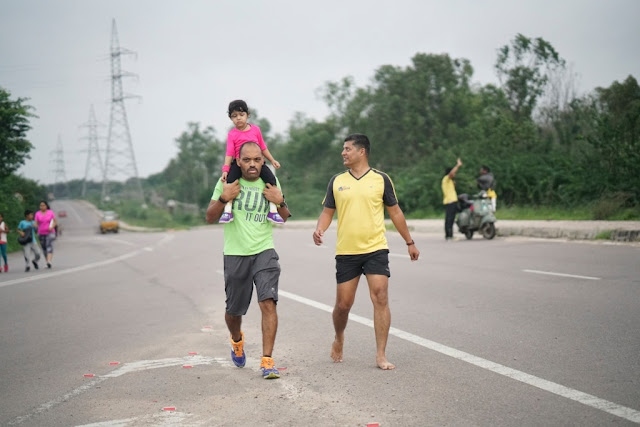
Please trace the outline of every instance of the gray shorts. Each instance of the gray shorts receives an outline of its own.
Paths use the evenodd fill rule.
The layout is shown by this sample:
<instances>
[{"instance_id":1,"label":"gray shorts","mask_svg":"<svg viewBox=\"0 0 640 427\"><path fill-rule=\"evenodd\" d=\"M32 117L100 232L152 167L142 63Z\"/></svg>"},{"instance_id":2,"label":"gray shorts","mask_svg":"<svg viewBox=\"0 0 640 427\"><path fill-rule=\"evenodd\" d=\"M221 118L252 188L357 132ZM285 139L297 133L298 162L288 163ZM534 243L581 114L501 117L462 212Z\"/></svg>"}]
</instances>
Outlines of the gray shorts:
<instances>
[{"instance_id":1,"label":"gray shorts","mask_svg":"<svg viewBox=\"0 0 640 427\"><path fill-rule=\"evenodd\" d=\"M224 255L224 270L226 301L226 313L235 316L241 316L246 314L252 298L253 286L255 284L258 300L260 302L272 298L276 303L278 299L278 286L281 269L278 261L279 257L274 249L269 249L255 255L245 256Z\"/></svg>"}]
</instances>

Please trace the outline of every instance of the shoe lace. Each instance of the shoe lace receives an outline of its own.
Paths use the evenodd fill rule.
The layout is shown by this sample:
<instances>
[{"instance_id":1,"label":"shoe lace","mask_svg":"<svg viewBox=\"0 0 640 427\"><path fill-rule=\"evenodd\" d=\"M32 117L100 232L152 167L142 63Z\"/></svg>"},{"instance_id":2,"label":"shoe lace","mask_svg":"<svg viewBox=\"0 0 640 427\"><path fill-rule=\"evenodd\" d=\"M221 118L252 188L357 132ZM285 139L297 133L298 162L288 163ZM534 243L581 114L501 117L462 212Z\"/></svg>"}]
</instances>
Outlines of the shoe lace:
<instances>
[{"instance_id":1,"label":"shoe lace","mask_svg":"<svg viewBox=\"0 0 640 427\"><path fill-rule=\"evenodd\" d=\"M272 358L264 357L262 359L262 365L261 363L262 368L267 369L273 369L274 365L274 362Z\"/></svg>"},{"instance_id":2,"label":"shoe lace","mask_svg":"<svg viewBox=\"0 0 640 427\"><path fill-rule=\"evenodd\" d=\"M245 335L241 335L241 339L239 342L235 342L232 338L231 340L232 348L236 357L241 357L243 352L244 336Z\"/></svg>"},{"instance_id":3,"label":"shoe lace","mask_svg":"<svg viewBox=\"0 0 640 427\"><path fill-rule=\"evenodd\" d=\"M233 343L232 346L234 352L237 357L241 357L242 355L242 344L240 343Z\"/></svg>"}]
</instances>

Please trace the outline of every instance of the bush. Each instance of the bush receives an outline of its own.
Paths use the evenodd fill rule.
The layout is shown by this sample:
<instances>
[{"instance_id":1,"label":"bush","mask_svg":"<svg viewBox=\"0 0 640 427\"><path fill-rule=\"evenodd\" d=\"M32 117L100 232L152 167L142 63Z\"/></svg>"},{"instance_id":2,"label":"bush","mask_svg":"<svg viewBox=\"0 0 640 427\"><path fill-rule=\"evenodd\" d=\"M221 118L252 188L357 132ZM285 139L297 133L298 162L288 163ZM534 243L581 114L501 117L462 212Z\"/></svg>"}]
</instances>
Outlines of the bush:
<instances>
[{"instance_id":1,"label":"bush","mask_svg":"<svg viewBox=\"0 0 640 427\"><path fill-rule=\"evenodd\" d=\"M596 220L603 220L610 219L623 210L627 201L631 200L632 196L631 194L622 192L616 192L611 194L607 194L601 197L595 204L593 208L593 218Z\"/></svg>"},{"instance_id":2,"label":"bush","mask_svg":"<svg viewBox=\"0 0 640 427\"><path fill-rule=\"evenodd\" d=\"M3 219L6 225L12 232L7 236L8 243L7 248L10 253L21 249L21 247L17 242L17 232L15 231L20 221L24 219L24 210L28 209L37 212L39 205L39 201L45 199L46 193L46 188L33 181L15 175L11 175L0 182L0 211L3 215Z\"/></svg>"},{"instance_id":3,"label":"bush","mask_svg":"<svg viewBox=\"0 0 640 427\"><path fill-rule=\"evenodd\" d=\"M298 220L311 218L316 219L323 210L322 202L325 195L325 189L316 191L316 190L294 193L287 193L285 194L287 204L293 216L292 219Z\"/></svg>"},{"instance_id":4,"label":"bush","mask_svg":"<svg viewBox=\"0 0 640 427\"><path fill-rule=\"evenodd\" d=\"M168 210L154 206L142 206L138 201L123 201L120 203L113 203L100 205L100 210L113 210L117 212L123 221L130 225L143 227L156 228L181 228L200 225L204 225L204 214L200 215L192 212L184 211L178 207L172 215Z\"/></svg>"}]
</instances>

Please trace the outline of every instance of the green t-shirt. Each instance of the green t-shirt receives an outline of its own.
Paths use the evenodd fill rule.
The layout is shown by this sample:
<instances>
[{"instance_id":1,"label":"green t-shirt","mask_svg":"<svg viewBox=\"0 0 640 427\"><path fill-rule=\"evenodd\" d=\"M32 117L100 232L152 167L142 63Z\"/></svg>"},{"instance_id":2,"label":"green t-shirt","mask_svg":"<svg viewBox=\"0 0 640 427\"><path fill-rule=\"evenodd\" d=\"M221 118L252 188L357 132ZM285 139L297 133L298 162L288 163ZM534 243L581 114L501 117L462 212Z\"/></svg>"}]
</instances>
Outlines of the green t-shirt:
<instances>
[{"instance_id":1,"label":"green t-shirt","mask_svg":"<svg viewBox=\"0 0 640 427\"><path fill-rule=\"evenodd\" d=\"M265 183L260 179L253 181L247 181L240 177L241 192L233 202L232 211L234 218L233 222L224 225L224 255L248 256L257 254L269 249L274 248L272 223L266 219L269 211L269 203L264 196ZM223 182L218 181L212 196L212 200L217 200L222 193ZM280 189L280 182L276 179L277 185Z\"/></svg>"}]
</instances>

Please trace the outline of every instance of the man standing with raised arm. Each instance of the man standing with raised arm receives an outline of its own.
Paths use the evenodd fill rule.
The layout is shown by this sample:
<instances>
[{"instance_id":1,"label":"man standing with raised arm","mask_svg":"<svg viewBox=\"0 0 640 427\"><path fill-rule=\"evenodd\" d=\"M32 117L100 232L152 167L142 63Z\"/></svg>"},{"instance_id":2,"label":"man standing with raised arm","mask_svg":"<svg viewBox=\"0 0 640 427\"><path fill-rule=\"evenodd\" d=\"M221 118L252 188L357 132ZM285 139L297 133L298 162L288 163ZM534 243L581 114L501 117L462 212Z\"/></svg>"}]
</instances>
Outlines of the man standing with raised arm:
<instances>
[{"instance_id":1,"label":"man standing with raised arm","mask_svg":"<svg viewBox=\"0 0 640 427\"><path fill-rule=\"evenodd\" d=\"M448 241L453 239L453 226L456 214L458 211L458 198L454 179L458 169L463 165L459 157L455 166L445 168L445 174L442 179L441 184L443 195L443 204L445 208L445 240Z\"/></svg>"},{"instance_id":2,"label":"man standing with raised arm","mask_svg":"<svg viewBox=\"0 0 640 427\"><path fill-rule=\"evenodd\" d=\"M344 335L350 310L354 302L359 279L363 273L366 277L374 310L374 326L376 341L376 365L385 371L396 367L386 359L386 347L391 320L388 298L388 279L390 275L388 256L389 250L385 235L384 208L386 209L392 222L406 243L410 259L415 262L420 255L411 236L403 213L398 204L393 184L387 174L369 167L370 142L365 134L351 134L345 140L342 153L343 163L349 170L336 175L330 180L323 204L324 208L318 220L312 239L316 245L322 245L324 233L330 226L334 213L338 211L338 221L336 251L336 270L337 292L333 315L335 334L331 355L334 362L343 362Z\"/></svg>"}]
</instances>

